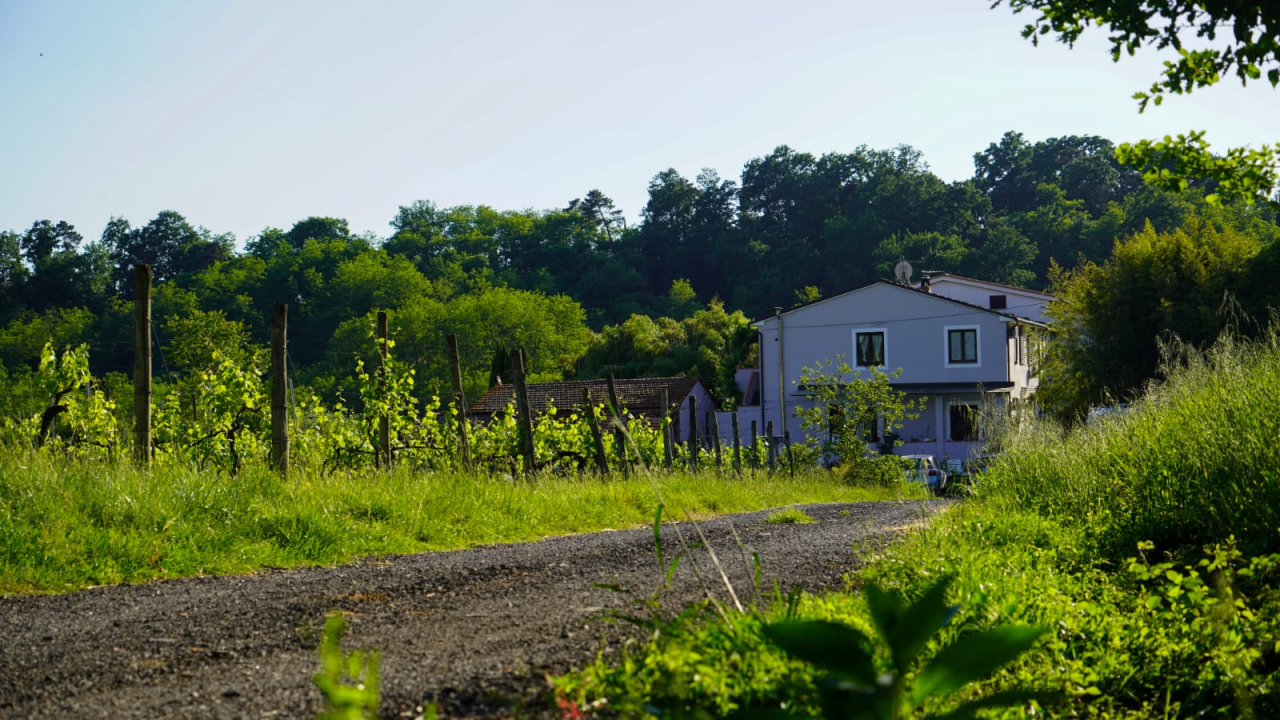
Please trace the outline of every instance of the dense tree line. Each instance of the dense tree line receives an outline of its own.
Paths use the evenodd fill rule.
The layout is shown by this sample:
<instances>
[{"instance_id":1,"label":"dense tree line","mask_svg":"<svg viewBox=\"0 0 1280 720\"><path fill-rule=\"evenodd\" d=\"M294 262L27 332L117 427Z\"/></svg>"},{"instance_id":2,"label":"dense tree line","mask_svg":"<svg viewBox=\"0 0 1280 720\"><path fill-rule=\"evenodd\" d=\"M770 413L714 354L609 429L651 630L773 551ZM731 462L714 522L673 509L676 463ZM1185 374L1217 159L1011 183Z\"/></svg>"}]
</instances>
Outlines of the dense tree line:
<instances>
[{"instance_id":1,"label":"dense tree line","mask_svg":"<svg viewBox=\"0 0 1280 720\"><path fill-rule=\"evenodd\" d=\"M113 217L94 241L63 221L37 220L25 231L0 232L0 361L11 370L32 365L44 341L92 343L95 372L128 371L132 356L132 265L153 265L156 327L162 350L188 319L210 312L245 329L254 342L266 342L271 302L290 304L291 361L301 380L328 393L348 390L353 356L366 351L371 312L393 309L400 350L430 389L444 390L444 333L463 335L468 392L475 394L503 372L502 356L517 344L529 350L533 376L544 380L614 371L618 376L696 373L728 395L735 367L753 362L748 320L803 301L836 294L885 276L901 257L923 271L945 271L1038 289L1107 264L1116 241L1142 233L1174 233L1194 219L1221 232L1243 234L1263 259L1279 233L1266 208L1206 203L1204 187L1176 194L1146 187L1135 172L1117 163L1111 141L1088 135L1031 142L1013 131L975 156L975 175L949 184L932 173L919 152L906 146L813 156L784 146L746 163L737 181L706 170L692 180L668 169L652 178L640 222L629 225L611 199L596 189L549 211L500 211L487 206L439 207L425 200L399 208L385 237L352 233L345 219L310 216L285 229L267 228L238 247L234 237L193 226L178 212L164 211L141 227Z\"/></svg>"}]
</instances>

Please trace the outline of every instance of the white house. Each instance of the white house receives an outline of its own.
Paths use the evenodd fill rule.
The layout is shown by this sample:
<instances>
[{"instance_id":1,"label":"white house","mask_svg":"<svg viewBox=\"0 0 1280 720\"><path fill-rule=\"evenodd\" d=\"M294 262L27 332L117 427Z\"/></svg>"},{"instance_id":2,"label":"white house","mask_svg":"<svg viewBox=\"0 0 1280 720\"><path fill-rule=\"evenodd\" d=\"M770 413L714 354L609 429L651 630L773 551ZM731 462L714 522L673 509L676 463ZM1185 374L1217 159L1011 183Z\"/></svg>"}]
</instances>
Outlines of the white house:
<instances>
[{"instance_id":1,"label":"white house","mask_svg":"<svg viewBox=\"0 0 1280 720\"><path fill-rule=\"evenodd\" d=\"M814 401L797 382L803 370L841 355L857 370L875 366L889 373L901 368L901 374L891 385L924 404L924 411L898 431L904 443L897 451L901 454L924 453L938 457L965 458L982 446L972 415L991 402L998 406L1030 399L1038 384L1032 366L1033 335L1047 326L1039 319L1049 296L990 283L949 276L944 282L921 288L882 281L768 317L752 324L759 332L761 368L754 387L759 393L759 407L741 407L739 415L757 414L761 429L773 423L775 437L789 432L794 443L804 440L799 419L794 416L796 406L813 407ZM992 309L989 296L999 294L1015 298L1015 308ZM982 304L960 298L977 299L982 292ZM1038 310L1032 300L1042 301Z\"/></svg>"}]
</instances>

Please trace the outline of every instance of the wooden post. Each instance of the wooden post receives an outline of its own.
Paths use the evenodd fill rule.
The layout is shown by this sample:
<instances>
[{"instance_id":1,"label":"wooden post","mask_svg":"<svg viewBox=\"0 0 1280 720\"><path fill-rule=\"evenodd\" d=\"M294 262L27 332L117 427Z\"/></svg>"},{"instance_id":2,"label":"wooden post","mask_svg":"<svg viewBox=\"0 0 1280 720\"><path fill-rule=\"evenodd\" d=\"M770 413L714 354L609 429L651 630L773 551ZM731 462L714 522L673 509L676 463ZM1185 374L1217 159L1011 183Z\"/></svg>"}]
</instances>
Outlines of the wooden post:
<instances>
[{"instance_id":1,"label":"wooden post","mask_svg":"<svg viewBox=\"0 0 1280 720\"><path fill-rule=\"evenodd\" d=\"M146 264L135 265L135 345L134 390L135 459L144 465L149 464L152 452L151 435L152 358L151 351L151 266Z\"/></svg>"},{"instance_id":2,"label":"wooden post","mask_svg":"<svg viewBox=\"0 0 1280 720\"><path fill-rule=\"evenodd\" d=\"M458 338L456 334L451 333L446 335L446 340L450 379L453 393L453 402L457 415L457 429L461 463L464 469L468 471L472 469L468 430L468 423L466 417L466 405L461 376Z\"/></svg>"},{"instance_id":3,"label":"wooden post","mask_svg":"<svg viewBox=\"0 0 1280 720\"><path fill-rule=\"evenodd\" d=\"M689 419L690 423L689 456L689 467L691 471L696 472L699 465L698 440L697 409L697 403L696 396L691 395L689 398Z\"/></svg>"},{"instance_id":4,"label":"wooden post","mask_svg":"<svg viewBox=\"0 0 1280 720\"><path fill-rule=\"evenodd\" d=\"M521 451L525 473L533 473L536 469L536 457L534 449L532 415L525 375L525 360L523 348L516 350L513 357L513 369L516 389L517 411L517 418Z\"/></svg>"},{"instance_id":5,"label":"wooden post","mask_svg":"<svg viewBox=\"0 0 1280 720\"><path fill-rule=\"evenodd\" d=\"M722 445L719 430L718 419L717 412L713 409L709 414L709 429L712 435L716 466L717 470L723 469Z\"/></svg>"},{"instance_id":6,"label":"wooden post","mask_svg":"<svg viewBox=\"0 0 1280 720\"><path fill-rule=\"evenodd\" d=\"M286 354L287 350L287 303L274 303L272 309L271 348L271 421L272 431L271 454L271 465L279 473L287 475L289 469L290 451L288 429L288 392Z\"/></svg>"},{"instance_id":7,"label":"wooden post","mask_svg":"<svg viewBox=\"0 0 1280 720\"><path fill-rule=\"evenodd\" d=\"M607 475L609 471L608 461L602 433L598 423L593 402L589 388L583 387L583 394L584 410L592 437L595 463L599 472L603 475Z\"/></svg>"},{"instance_id":8,"label":"wooden post","mask_svg":"<svg viewBox=\"0 0 1280 720\"><path fill-rule=\"evenodd\" d=\"M787 461L791 477L794 479L795 475L795 468L790 435L789 431L784 431L784 441L787 451Z\"/></svg>"},{"instance_id":9,"label":"wooden post","mask_svg":"<svg viewBox=\"0 0 1280 720\"><path fill-rule=\"evenodd\" d=\"M773 431L774 429L772 421L768 421L766 425L766 448L769 470L772 474L776 469L776 452L775 454Z\"/></svg>"},{"instance_id":10,"label":"wooden post","mask_svg":"<svg viewBox=\"0 0 1280 720\"><path fill-rule=\"evenodd\" d=\"M385 392L387 381L386 375L389 356L389 325L387 312L380 310L377 314L376 332L380 364L379 387ZM378 446L376 450L376 464L383 468L390 468L391 464L390 431L390 421L389 414L384 414L379 420Z\"/></svg>"},{"instance_id":11,"label":"wooden post","mask_svg":"<svg viewBox=\"0 0 1280 720\"><path fill-rule=\"evenodd\" d=\"M674 459L673 442L669 408L669 394L667 388L659 388L658 393L660 428L663 437L664 460L664 466L667 470L672 468Z\"/></svg>"},{"instance_id":12,"label":"wooden post","mask_svg":"<svg viewBox=\"0 0 1280 720\"><path fill-rule=\"evenodd\" d=\"M737 412L733 412L731 416L732 421L733 445L733 465L735 473L741 475L742 468L741 459L741 447L739 421Z\"/></svg>"},{"instance_id":13,"label":"wooden post","mask_svg":"<svg viewBox=\"0 0 1280 720\"><path fill-rule=\"evenodd\" d=\"M606 381L610 404L614 415L614 436L621 467L624 477L629 476L629 460L626 442L626 422L622 415L622 410L617 396L614 377L612 373L607 373Z\"/></svg>"},{"instance_id":14,"label":"wooden post","mask_svg":"<svg viewBox=\"0 0 1280 720\"><path fill-rule=\"evenodd\" d=\"M752 469L758 469L758 459L757 450L759 442L758 437L759 439L757 421L751 420L751 426L750 463Z\"/></svg>"},{"instance_id":15,"label":"wooden post","mask_svg":"<svg viewBox=\"0 0 1280 720\"><path fill-rule=\"evenodd\" d=\"M673 452L673 462L674 460L674 451L682 446L682 422L680 405L678 404L671 416L671 426L670 433L672 438ZM687 457L682 461L687 464Z\"/></svg>"}]
</instances>

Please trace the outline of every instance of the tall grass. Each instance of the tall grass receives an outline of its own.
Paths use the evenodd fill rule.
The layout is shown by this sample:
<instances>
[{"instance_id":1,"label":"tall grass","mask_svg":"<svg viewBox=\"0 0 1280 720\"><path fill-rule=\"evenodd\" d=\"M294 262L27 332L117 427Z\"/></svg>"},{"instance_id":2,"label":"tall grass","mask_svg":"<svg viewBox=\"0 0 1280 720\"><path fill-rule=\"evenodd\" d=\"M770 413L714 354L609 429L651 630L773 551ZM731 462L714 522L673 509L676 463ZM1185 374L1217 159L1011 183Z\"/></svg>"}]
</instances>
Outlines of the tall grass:
<instances>
[{"instance_id":1,"label":"tall grass","mask_svg":"<svg viewBox=\"0 0 1280 720\"><path fill-rule=\"evenodd\" d=\"M164 464L146 472L126 464L106 464L29 451L0 451L0 593L53 592L95 585L203 574L248 572L264 567L339 563L362 555L462 548L479 544L533 540L552 535L642 526L651 521L657 502L648 479L542 478L515 481L476 474L411 472L297 473L285 479L259 466L235 476ZM697 516L763 509L793 503L890 499L913 489L876 491L845 486L818 472L796 476L756 474L740 479L726 473L663 474L656 479L670 506L685 506Z\"/></svg>"},{"instance_id":2,"label":"tall grass","mask_svg":"<svg viewBox=\"0 0 1280 720\"><path fill-rule=\"evenodd\" d=\"M564 700L593 706L630 707L657 706L672 713L710 707L725 712L744 706L813 717L810 671L785 659L761 636L761 621L791 614L870 628L871 614L856 588L871 582L917 597L943 577L954 577L947 599L959 607L944 640L1009 622L1052 629L1032 651L991 679L965 687L960 698L925 708L933 713L956 709L955 703L1029 688L1063 690L1069 699L1051 708L1029 706L1003 713L1001 717L1051 715L1112 718L1165 717L1280 718L1280 410L1280 338L1274 333L1255 343L1225 339L1205 353L1172 353L1162 380L1127 411L1069 431L1045 422L999 437L1005 453L977 483L975 495L875 558L853 580L852 590L763 609L727 621L681 622L615 660L604 660L555 682Z\"/></svg>"},{"instance_id":3,"label":"tall grass","mask_svg":"<svg viewBox=\"0 0 1280 720\"><path fill-rule=\"evenodd\" d=\"M1224 339L1207 352L1172 351L1166 365L1167 379L1155 385L1125 413L1108 416L1066 434L1046 424L1007 439L1008 452L984 479L985 493L1064 522L1085 526L1100 550L1112 557L1131 555L1138 541L1149 540L1164 548L1197 547L1235 535L1245 550L1260 552L1280 548L1280 382L1280 338L1274 332L1258 343Z\"/></svg>"}]
</instances>

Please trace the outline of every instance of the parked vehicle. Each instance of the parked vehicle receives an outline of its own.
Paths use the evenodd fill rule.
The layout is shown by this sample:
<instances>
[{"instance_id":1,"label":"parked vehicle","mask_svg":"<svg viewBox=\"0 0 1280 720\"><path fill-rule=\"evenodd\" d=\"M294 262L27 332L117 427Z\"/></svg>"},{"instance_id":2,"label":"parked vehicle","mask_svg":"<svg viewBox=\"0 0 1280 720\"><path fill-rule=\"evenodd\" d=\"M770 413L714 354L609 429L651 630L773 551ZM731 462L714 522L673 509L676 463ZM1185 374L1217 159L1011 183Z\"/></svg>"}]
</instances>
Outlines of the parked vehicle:
<instances>
[{"instance_id":1,"label":"parked vehicle","mask_svg":"<svg viewBox=\"0 0 1280 720\"><path fill-rule=\"evenodd\" d=\"M945 492L947 485L947 473L938 464L933 455L906 455L902 457L908 461L907 476L907 481L924 483L929 489L937 493Z\"/></svg>"}]
</instances>

